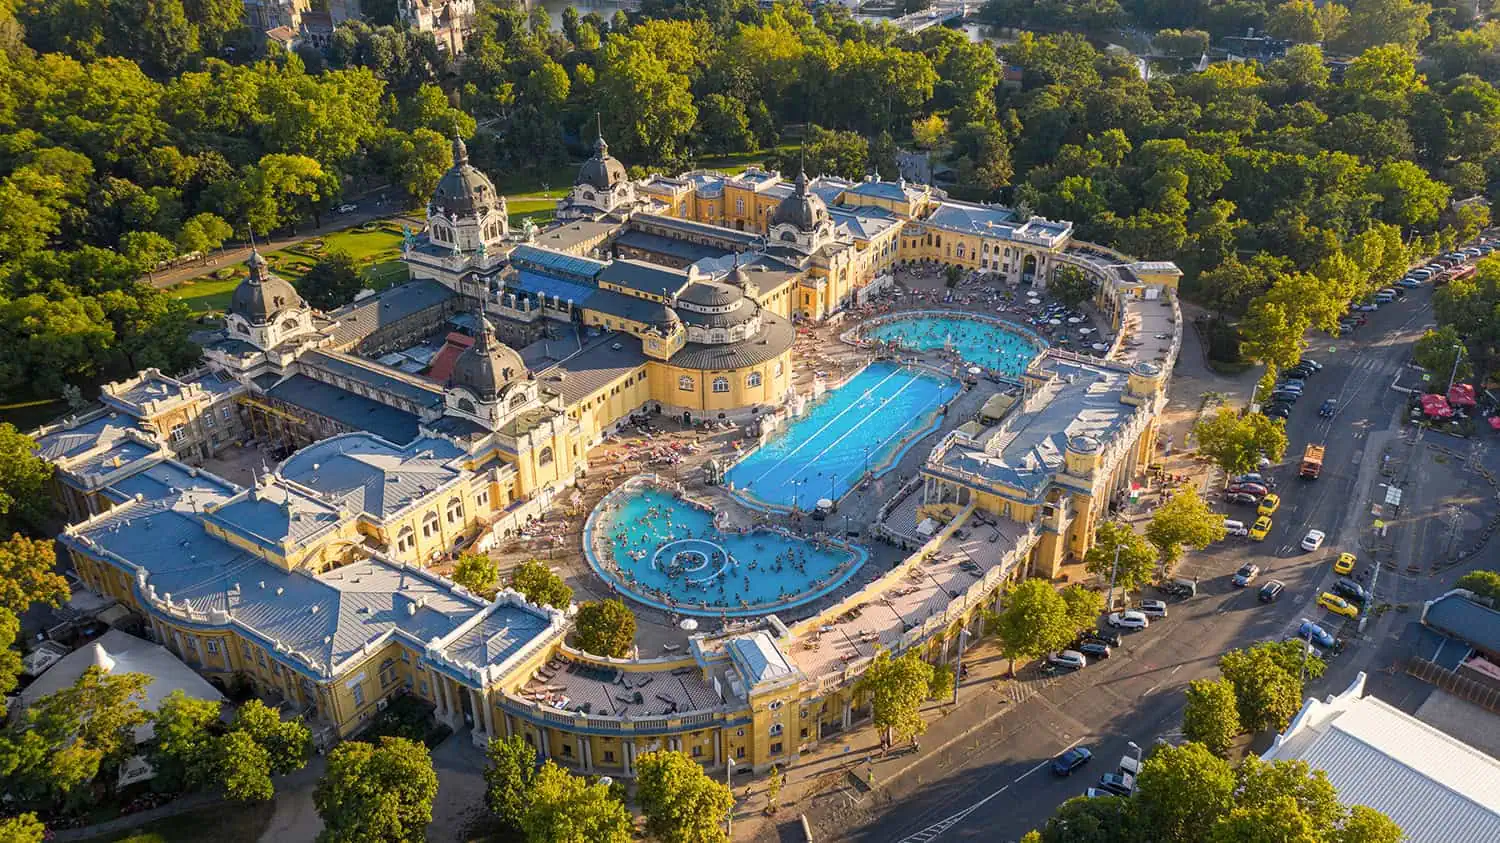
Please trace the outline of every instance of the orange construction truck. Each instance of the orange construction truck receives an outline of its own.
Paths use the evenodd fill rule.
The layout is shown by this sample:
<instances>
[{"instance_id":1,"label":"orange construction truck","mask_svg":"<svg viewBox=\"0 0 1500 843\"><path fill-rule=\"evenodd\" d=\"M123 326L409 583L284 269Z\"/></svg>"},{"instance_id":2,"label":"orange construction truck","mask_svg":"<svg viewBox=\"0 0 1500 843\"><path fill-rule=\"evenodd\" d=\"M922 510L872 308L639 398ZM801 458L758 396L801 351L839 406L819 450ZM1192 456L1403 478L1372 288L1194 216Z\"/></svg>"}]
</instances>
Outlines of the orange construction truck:
<instances>
[{"instance_id":1,"label":"orange construction truck","mask_svg":"<svg viewBox=\"0 0 1500 843\"><path fill-rule=\"evenodd\" d=\"M1321 471L1325 450L1325 446L1308 444L1304 452L1299 473L1300 477L1307 479L1316 479Z\"/></svg>"}]
</instances>

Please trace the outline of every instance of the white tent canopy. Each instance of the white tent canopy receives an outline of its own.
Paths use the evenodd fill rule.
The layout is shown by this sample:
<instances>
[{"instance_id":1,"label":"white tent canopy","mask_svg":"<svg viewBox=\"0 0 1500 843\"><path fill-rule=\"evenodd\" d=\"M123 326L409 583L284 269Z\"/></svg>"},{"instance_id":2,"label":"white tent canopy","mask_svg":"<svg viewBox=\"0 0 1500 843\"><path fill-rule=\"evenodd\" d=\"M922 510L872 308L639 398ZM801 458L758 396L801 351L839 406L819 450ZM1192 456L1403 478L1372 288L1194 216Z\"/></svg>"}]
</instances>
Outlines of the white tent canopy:
<instances>
[{"instance_id":1,"label":"white tent canopy","mask_svg":"<svg viewBox=\"0 0 1500 843\"><path fill-rule=\"evenodd\" d=\"M43 673L20 694L22 706L27 707L44 697L73 685L90 667L97 666L109 674L141 673L153 678L145 690L146 698L141 708L153 713L168 695L176 690L181 690L190 698L221 701L225 699L220 692L164 647L118 630L111 629L98 639L67 655ZM148 741L154 733L151 723L136 728L136 742Z\"/></svg>"}]
</instances>

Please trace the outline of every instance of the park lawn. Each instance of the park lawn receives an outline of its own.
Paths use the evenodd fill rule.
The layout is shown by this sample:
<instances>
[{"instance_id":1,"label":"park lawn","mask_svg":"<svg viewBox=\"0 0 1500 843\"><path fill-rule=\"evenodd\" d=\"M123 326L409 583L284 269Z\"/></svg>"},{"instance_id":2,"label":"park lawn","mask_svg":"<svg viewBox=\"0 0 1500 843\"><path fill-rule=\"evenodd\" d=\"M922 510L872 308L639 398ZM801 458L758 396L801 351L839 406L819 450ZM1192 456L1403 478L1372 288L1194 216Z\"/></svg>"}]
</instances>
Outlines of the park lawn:
<instances>
[{"instance_id":1,"label":"park lawn","mask_svg":"<svg viewBox=\"0 0 1500 843\"><path fill-rule=\"evenodd\" d=\"M737 175L753 165L759 166L769 157L778 153L784 156L799 149L796 144L784 144L778 147L764 149L753 153L736 153L727 155L698 157L695 162L695 168L715 170Z\"/></svg>"},{"instance_id":2,"label":"park lawn","mask_svg":"<svg viewBox=\"0 0 1500 843\"><path fill-rule=\"evenodd\" d=\"M342 250L348 252L364 270L367 281L373 290L382 290L406 279L406 272L399 259L402 236L398 222L388 221L371 230L362 230L357 227L322 236L324 250ZM223 267L169 288L168 292L186 303L192 311L198 313L224 310L228 305L234 289L249 273L244 265L229 265L226 279L214 277ZM304 273L317 259L312 252L302 251L300 245L264 253L273 271L295 285Z\"/></svg>"},{"instance_id":3,"label":"park lawn","mask_svg":"<svg viewBox=\"0 0 1500 843\"><path fill-rule=\"evenodd\" d=\"M269 825L275 809L274 801L241 803L228 802L151 822L130 831L87 839L86 843L188 843L212 839L216 843L255 843Z\"/></svg>"}]
</instances>

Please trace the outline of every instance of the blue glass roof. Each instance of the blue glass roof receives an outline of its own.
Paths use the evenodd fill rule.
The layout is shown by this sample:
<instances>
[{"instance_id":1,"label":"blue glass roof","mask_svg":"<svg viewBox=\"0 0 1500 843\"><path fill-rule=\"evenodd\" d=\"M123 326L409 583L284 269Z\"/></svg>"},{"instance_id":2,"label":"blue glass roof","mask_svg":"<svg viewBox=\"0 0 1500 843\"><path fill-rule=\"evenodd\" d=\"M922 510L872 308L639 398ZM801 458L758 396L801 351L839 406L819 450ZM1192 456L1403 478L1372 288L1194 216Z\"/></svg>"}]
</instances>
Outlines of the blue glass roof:
<instances>
[{"instance_id":1,"label":"blue glass roof","mask_svg":"<svg viewBox=\"0 0 1500 843\"><path fill-rule=\"evenodd\" d=\"M528 266L535 269L555 271L571 277L583 279L593 279L606 265L600 261L527 245L522 245L515 248L510 255L511 262L519 266Z\"/></svg>"},{"instance_id":2,"label":"blue glass roof","mask_svg":"<svg viewBox=\"0 0 1500 843\"><path fill-rule=\"evenodd\" d=\"M508 282L507 287L531 294L540 294L549 297L558 297L565 301L581 303L595 293L597 288L587 285L524 269L520 269L516 277Z\"/></svg>"}]
</instances>

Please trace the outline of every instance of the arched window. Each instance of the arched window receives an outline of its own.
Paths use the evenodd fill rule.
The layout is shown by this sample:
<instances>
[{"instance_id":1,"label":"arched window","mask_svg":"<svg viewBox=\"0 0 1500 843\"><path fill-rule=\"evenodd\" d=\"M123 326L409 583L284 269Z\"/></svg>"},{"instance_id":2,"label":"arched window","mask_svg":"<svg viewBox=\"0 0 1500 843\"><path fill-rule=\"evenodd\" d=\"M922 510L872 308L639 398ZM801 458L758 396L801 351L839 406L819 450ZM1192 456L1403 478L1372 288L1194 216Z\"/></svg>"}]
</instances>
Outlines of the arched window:
<instances>
[{"instance_id":1,"label":"arched window","mask_svg":"<svg viewBox=\"0 0 1500 843\"><path fill-rule=\"evenodd\" d=\"M775 367L775 377L779 378L783 375L784 371L784 365L782 361L778 360Z\"/></svg>"},{"instance_id":2,"label":"arched window","mask_svg":"<svg viewBox=\"0 0 1500 843\"><path fill-rule=\"evenodd\" d=\"M463 509L461 500L455 496L447 502L446 513L447 520L450 524L460 522L463 517Z\"/></svg>"},{"instance_id":3,"label":"arched window","mask_svg":"<svg viewBox=\"0 0 1500 843\"><path fill-rule=\"evenodd\" d=\"M543 466L550 465L554 460L554 455L553 450L549 445L541 449L538 458L538 466Z\"/></svg>"},{"instance_id":4,"label":"arched window","mask_svg":"<svg viewBox=\"0 0 1500 843\"><path fill-rule=\"evenodd\" d=\"M682 391L694 391L696 387L694 378L690 376L684 375L679 377L679 389Z\"/></svg>"},{"instance_id":5,"label":"arched window","mask_svg":"<svg viewBox=\"0 0 1500 843\"><path fill-rule=\"evenodd\" d=\"M474 403L467 398L460 398L457 402L458 409L462 412L472 413L476 410Z\"/></svg>"},{"instance_id":6,"label":"arched window","mask_svg":"<svg viewBox=\"0 0 1500 843\"><path fill-rule=\"evenodd\" d=\"M398 534L396 544L397 552L405 552L413 547L415 535L413 529L409 526L405 526Z\"/></svg>"},{"instance_id":7,"label":"arched window","mask_svg":"<svg viewBox=\"0 0 1500 843\"><path fill-rule=\"evenodd\" d=\"M749 374L746 379L746 384L747 388L755 388L761 386L762 382L762 377L760 372L756 371Z\"/></svg>"},{"instance_id":8,"label":"arched window","mask_svg":"<svg viewBox=\"0 0 1500 843\"><path fill-rule=\"evenodd\" d=\"M729 391L730 387L728 377L715 377L712 383L712 391L716 393L725 393Z\"/></svg>"},{"instance_id":9,"label":"arched window","mask_svg":"<svg viewBox=\"0 0 1500 843\"><path fill-rule=\"evenodd\" d=\"M963 243L959 243L956 247L956 253L957 257L961 258L965 258L966 248Z\"/></svg>"},{"instance_id":10,"label":"arched window","mask_svg":"<svg viewBox=\"0 0 1500 843\"><path fill-rule=\"evenodd\" d=\"M785 231L780 235L780 239L787 242L795 242L796 236L793 231Z\"/></svg>"},{"instance_id":11,"label":"arched window","mask_svg":"<svg viewBox=\"0 0 1500 843\"><path fill-rule=\"evenodd\" d=\"M298 326L298 321L293 317L283 321L282 328L286 331L294 331Z\"/></svg>"},{"instance_id":12,"label":"arched window","mask_svg":"<svg viewBox=\"0 0 1500 843\"><path fill-rule=\"evenodd\" d=\"M583 199L591 201L595 199L595 194L591 191L585 191L583 195Z\"/></svg>"},{"instance_id":13,"label":"arched window","mask_svg":"<svg viewBox=\"0 0 1500 843\"><path fill-rule=\"evenodd\" d=\"M513 410L518 409L524 405L526 401L526 396L523 394L516 394L510 401L509 407Z\"/></svg>"},{"instance_id":14,"label":"arched window","mask_svg":"<svg viewBox=\"0 0 1500 843\"><path fill-rule=\"evenodd\" d=\"M438 533L440 530L438 517L436 513L430 512L424 516L422 527L422 534L426 537L430 537Z\"/></svg>"}]
</instances>

